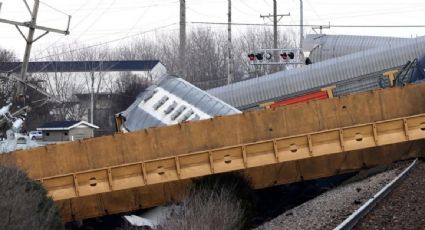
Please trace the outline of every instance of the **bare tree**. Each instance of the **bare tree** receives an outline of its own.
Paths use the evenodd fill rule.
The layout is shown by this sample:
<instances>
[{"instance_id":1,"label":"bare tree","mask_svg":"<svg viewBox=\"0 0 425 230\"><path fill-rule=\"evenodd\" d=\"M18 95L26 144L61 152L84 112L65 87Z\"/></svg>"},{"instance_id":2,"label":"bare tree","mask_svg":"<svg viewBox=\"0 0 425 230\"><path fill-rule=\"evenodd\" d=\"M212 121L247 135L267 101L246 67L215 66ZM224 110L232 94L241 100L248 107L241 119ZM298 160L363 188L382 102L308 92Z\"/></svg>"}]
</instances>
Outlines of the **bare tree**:
<instances>
[{"instance_id":1,"label":"bare tree","mask_svg":"<svg viewBox=\"0 0 425 230\"><path fill-rule=\"evenodd\" d=\"M213 87L224 84L227 80L226 61L226 38L223 33L216 33L209 28L197 28L190 33L188 37L186 64L186 70L187 76L182 76L187 80L204 89Z\"/></svg>"},{"instance_id":2,"label":"bare tree","mask_svg":"<svg viewBox=\"0 0 425 230\"><path fill-rule=\"evenodd\" d=\"M74 94L90 93L93 91L95 96L101 91L110 90L111 81L105 73L98 70L93 70L92 72L82 73L59 72L47 73L40 73L34 74L35 78L43 81L47 91L65 103L57 106L54 110L55 119L72 120L79 120L86 116L87 116L88 107L86 105L80 104ZM66 47L54 47L47 51L51 61L74 61L109 60L109 51L107 47L87 50L78 48L83 46L82 44L74 43ZM76 50L70 53L69 50Z\"/></svg>"},{"instance_id":3,"label":"bare tree","mask_svg":"<svg viewBox=\"0 0 425 230\"><path fill-rule=\"evenodd\" d=\"M17 60L16 56L14 52L6 49L4 49L0 47L0 62L4 62L17 61Z\"/></svg>"},{"instance_id":4,"label":"bare tree","mask_svg":"<svg viewBox=\"0 0 425 230\"><path fill-rule=\"evenodd\" d=\"M9 78L9 74L5 73L0 73L0 107L1 107L9 103L13 97L18 83L16 81ZM3 50L0 46L0 62L9 62L16 61L16 55L11 51L4 49ZM2 122L1 124L0 122L0 136L3 137L5 136L5 131L9 128L7 124Z\"/></svg>"},{"instance_id":5,"label":"bare tree","mask_svg":"<svg viewBox=\"0 0 425 230\"><path fill-rule=\"evenodd\" d=\"M191 30L187 37L186 55L185 62L183 66L179 63L178 49L179 42L176 33L169 32L156 35L162 39L154 40L150 37L141 37L133 40L114 51L117 57L127 60L138 59L158 59L165 64L169 73L176 74L201 88L206 89L223 85L227 83L227 75L226 48L227 36L224 31L217 31L208 27L204 28L196 27ZM233 40L234 52L234 77L236 81L271 73L277 70L268 66L253 66L249 64L247 54L261 48L273 47L273 31L269 28L247 28L245 32L236 35ZM284 35L279 37L278 43L280 47L284 48L295 47L294 33L288 30ZM282 65L278 70L283 70Z\"/></svg>"},{"instance_id":6,"label":"bare tree","mask_svg":"<svg viewBox=\"0 0 425 230\"><path fill-rule=\"evenodd\" d=\"M148 78L144 78L130 73L122 73L116 81L116 85L117 89L116 91L117 97L115 108L115 112L117 113L126 109L130 106L140 93L144 90L150 85L152 84Z\"/></svg>"},{"instance_id":7,"label":"bare tree","mask_svg":"<svg viewBox=\"0 0 425 230\"><path fill-rule=\"evenodd\" d=\"M13 95L14 90L16 87L17 82L10 79L9 79L7 74L6 73L2 74L0 72L0 102L1 104L5 104L7 100L9 100ZM0 47L0 62L10 62L17 61L16 55L11 51L4 49Z\"/></svg>"}]
</instances>

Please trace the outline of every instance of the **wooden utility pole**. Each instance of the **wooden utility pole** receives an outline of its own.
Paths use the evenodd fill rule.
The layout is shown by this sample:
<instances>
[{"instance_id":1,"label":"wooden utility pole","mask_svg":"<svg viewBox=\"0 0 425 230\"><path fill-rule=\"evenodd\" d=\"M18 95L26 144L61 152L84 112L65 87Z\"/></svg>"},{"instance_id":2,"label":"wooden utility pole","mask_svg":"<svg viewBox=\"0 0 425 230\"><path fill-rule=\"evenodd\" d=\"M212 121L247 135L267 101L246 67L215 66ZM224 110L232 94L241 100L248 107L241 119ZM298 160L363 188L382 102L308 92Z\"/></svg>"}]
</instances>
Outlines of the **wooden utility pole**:
<instances>
[{"instance_id":1,"label":"wooden utility pole","mask_svg":"<svg viewBox=\"0 0 425 230\"><path fill-rule=\"evenodd\" d=\"M94 97L94 84L95 76L94 78L94 73L92 70L91 75L91 82L90 99L90 112L91 110L90 117L90 123L94 124L94 112L95 108Z\"/></svg>"},{"instance_id":2,"label":"wooden utility pole","mask_svg":"<svg viewBox=\"0 0 425 230\"><path fill-rule=\"evenodd\" d=\"M285 16L290 16L290 13L284 14L277 14L277 0L273 0L273 16L272 14L264 15L260 15L261 18L273 18L273 48L276 49L278 48L278 34L277 23Z\"/></svg>"},{"instance_id":3,"label":"wooden utility pole","mask_svg":"<svg viewBox=\"0 0 425 230\"><path fill-rule=\"evenodd\" d=\"M278 35L277 24L278 20L277 19L277 0L273 0L273 37L274 35L273 40L274 38L273 44L273 48L275 49L279 48L277 46L277 39Z\"/></svg>"},{"instance_id":4,"label":"wooden utility pole","mask_svg":"<svg viewBox=\"0 0 425 230\"><path fill-rule=\"evenodd\" d=\"M304 41L303 35L304 31L303 20L303 0L300 0L300 43L299 48L302 49L303 47L303 39Z\"/></svg>"},{"instance_id":5,"label":"wooden utility pole","mask_svg":"<svg viewBox=\"0 0 425 230\"><path fill-rule=\"evenodd\" d=\"M233 69L232 50L232 42L231 23L231 0L228 0L228 45L228 69L227 67L228 73L227 84L230 84L233 80Z\"/></svg>"},{"instance_id":6,"label":"wooden utility pole","mask_svg":"<svg viewBox=\"0 0 425 230\"><path fill-rule=\"evenodd\" d=\"M38 14L39 5L40 1L38 0L34 0L33 10L31 10L26 0L23 0L27 9L31 16L31 21L27 22L19 22L0 18L0 23L5 23L15 25L19 32L26 41L26 47L22 65L21 70L21 84L18 85L17 96L20 96L24 94L24 89L27 78L27 71L30 55L32 44L45 35L50 32L53 32L62 34L67 35L69 34L70 16L69 16L67 29L63 30L55 29L42 26L38 26L36 23ZM25 27L29 28L28 36L26 37L21 30L19 26ZM34 39L34 34L36 29L46 31L42 34Z\"/></svg>"},{"instance_id":7,"label":"wooden utility pole","mask_svg":"<svg viewBox=\"0 0 425 230\"><path fill-rule=\"evenodd\" d=\"M273 18L273 49L275 49L273 52L273 58L275 62L278 62L279 60L279 56L277 52L276 51L278 47L278 32L277 23L285 16L290 16L290 13L284 14L277 14L277 0L273 0L273 15L269 14L270 15L260 15L261 18ZM274 67L274 71L278 71L280 67L276 66Z\"/></svg>"},{"instance_id":8,"label":"wooden utility pole","mask_svg":"<svg viewBox=\"0 0 425 230\"><path fill-rule=\"evenodd\" d=\"M185 62L186 38L186 5L185 0L180 0L180 30L179 43L180 41L179 48L179 55L180 67L182 71L182 74L185 74Z\"/></svg>"},{"instance_id":9,"label":"wooden utility pole","mask_svg":"<svg viewBox=\"0 0 425 230\"><path fill-rule=\"evenodd\" d=\"M26 45L21 72L21 78L25 83L27 80L27 69L33 42L34 42L34 38L35 28L30 26L29 29L28 36L25 38L25 37L21 31L20 31L22 35L25 39L26 41ZM39 6L39 0L35 0L32 12L30 10L31 18L31 22L30 20L31 25L36 25L37 18ZM25 85L19 84L18 87L17 91L17 95L23 95L24 93L24 89ZM19 27L17 27L18 29L19 31Z\"/></svg>"}]
</instances>

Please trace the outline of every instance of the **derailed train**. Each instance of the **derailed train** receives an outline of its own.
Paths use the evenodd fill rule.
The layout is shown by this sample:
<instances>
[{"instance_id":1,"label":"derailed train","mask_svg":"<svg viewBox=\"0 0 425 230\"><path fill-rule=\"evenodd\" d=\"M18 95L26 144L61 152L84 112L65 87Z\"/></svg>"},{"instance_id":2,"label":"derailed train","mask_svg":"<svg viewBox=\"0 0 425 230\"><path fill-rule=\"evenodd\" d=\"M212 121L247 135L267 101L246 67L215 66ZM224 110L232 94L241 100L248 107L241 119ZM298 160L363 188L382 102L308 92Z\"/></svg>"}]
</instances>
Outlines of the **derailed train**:
<instances>
[{"instance_id":1,"label":"derailed train","mask_svg":"<svg viewBox=\"0 0 425 230\"><path fill-rule=\"evenodd\" d=\"M1 155L0 159L3 164L14 164L27 170L29 176L40 181L61 209L64 220L76 220L151 207L182 199L187 193L187 187L193 178L227 172L240 172L250 178L255 189L304 180L320 178L357 170L361 168L419 156L425 144L425 108L424 104L425 84L418 83L405 86L372 91L273 109L259 110L229 115L149 129L54 145ZM396 51L405 51L402 60L396 60L388 55L370 63L355 58L372 58L373 54L387 54L387 50L378 48L373 52L367 51L336 60L314 64L303 69L273 75L234 84L225 88L210 90L209 94L214 95L225 103L241 109L255 107L262 103L280 99L282 95L287 96L299 91L316 89L367 74L380 72L401 66L425 53L425 39L419 38L396 47ZM234 93L235 100L225 100ZM158 107L162 113L169 107ZM176 119L187 114L182 111ZM254 85L263 81L264 85ZM224 105L217 101L215 105ZM301 74L292 76L293 72Z\"/></svg>"},{"instance_id":2,"label":"derailed train","mask_svg":"<svg viewBox=\"0 0 425 230\"><path fill-rule=\"evenodd\" d=\"M314 63L303 68L279 72L260 77L247 80L228 85L215 88L207 91L210 94L241 110L254 109L266 103L279 101L319 91L324 87L335 86L332 90L334 96L339 96L355 92L364 91L380 88L379 80L385 72L400 68L408 62L420 57L425 54L425 37L418 37L416 38L396 40L392 42L385 42L374 48L370 49L365 49L362 45L358 48L360 51ZM360 40L369 38L359 37ZM353 52L357 49L351 49Z\"/></svg>"}]
</instances>

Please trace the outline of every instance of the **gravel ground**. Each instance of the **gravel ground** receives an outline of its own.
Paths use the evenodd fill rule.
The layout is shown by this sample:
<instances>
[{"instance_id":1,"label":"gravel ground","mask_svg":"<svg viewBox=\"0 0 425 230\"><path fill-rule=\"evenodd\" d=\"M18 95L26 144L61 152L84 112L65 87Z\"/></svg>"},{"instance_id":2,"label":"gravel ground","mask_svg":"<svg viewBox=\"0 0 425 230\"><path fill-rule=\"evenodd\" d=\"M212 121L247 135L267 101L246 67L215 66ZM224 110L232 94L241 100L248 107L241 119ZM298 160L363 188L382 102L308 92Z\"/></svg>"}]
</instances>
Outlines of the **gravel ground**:
<instances>
[{"instance_id":1,"label":"gravel ground","mask_svg":"<svg viewBox=\"0 0 425 230\"><path fill-rule=\"evenodd\" d=\"M425 163L419 163L408 176L405 180L404 180L381 202L359 223L355 229L361 230L380 229L425 229L425 177Z\"/></svg>"},{"instance_id":2,"label":"gravel ground","mask_svg":"<svg viewBox=\"0 0 425 230\"><path fill-rule=\"evenodd\" d=\"M351 183L342 185L323 194L311 200L306 202L299 206L285 212L281 215L270 221L265 223L257 228L258 230L267 229L330 229L334 228L389 182L401 172L410 162L403 162L389 166L390 170L378 173L372 176L369 175L383 170L378 168L371 169L361 173L357 176L349 180Z\"/></svg>"}]
</instances>

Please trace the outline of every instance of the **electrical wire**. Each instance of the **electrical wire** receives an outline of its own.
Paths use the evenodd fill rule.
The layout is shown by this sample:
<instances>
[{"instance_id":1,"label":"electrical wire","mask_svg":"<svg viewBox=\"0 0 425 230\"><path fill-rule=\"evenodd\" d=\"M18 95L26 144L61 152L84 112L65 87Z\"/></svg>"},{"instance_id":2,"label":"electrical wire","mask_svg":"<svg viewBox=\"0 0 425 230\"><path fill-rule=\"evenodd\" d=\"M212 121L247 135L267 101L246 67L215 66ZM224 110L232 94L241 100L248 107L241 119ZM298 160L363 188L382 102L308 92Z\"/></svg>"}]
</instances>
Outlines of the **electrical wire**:
<instances>
[{"instance_id":1,"label":"electrical wire","mask_svg":"<svg viewBox=\"0 0 425 230\"><path fill-rule=\"evenodd\" d=\"M145 9L143 13L141 13L137 19L136 20L136 21L131 27L125 35L126 36L128 36L137 25L140 21L145 15L149 10L152 7L149 7Z\"/></svg>"},{"instance_id":2,"label":"electrical wire","mask_svg":"<svg viewBox=\"0 0 425 230\"><path fill-rule=\"evenodd\" d=\"M378 12L374 11L363 11L362 13L354 14L343 14L339 16L338 15L334 15L324 18L322 17L319 19L324 20L330 20L341 19L359 17L369 16L388 15L406 13L421 12L425 10L425 8L415 8L413 9L409 7L410 8L406 8L390 9L392 10ZM308 18L304 20L318 20L313 18L312 18Z\"/></svg>"},{"instance_id":3,"label":"electrical wire","mask_svg":"<svg viewBox=\"0 0 425 230\"><path fill-rule=\"evenodd\" d=\"M264 3L270 7L274 7L266 0L263 0Z\"/></svg>"},{"instance_id":4,"label":"electrical wire","mask_svg":"<svg viewBox=\"0 0 425 230\"><path fill-rule=\"evenodd\" d=\"M62 54L69 53L82 50L88 49L104 45L119 41L134 37L138 36L151 32L156 31L160 29L164 29L180 23L173 23L164 26L155 28L150 30L143 31L143 32L131 35L126 36L119 38L103 42L100 43L74 49L69 50L54 54L38 58L35 60L40 60L61 55Z\"/></svg>"},{"instance_id":5,"label":"electrical wire","mask_svg":"<svg viewBox=\"0 0 425 230\"><path fill-rule=\"evenodd\" d=\"M214 15L208 15L204 13L198 12L200 11L195 10L192 8L188 6L186 7L187 9L188 10L198 15L210 18L215 18L220 16Z\"/></svg>"},{"instance_id":6,"label":"electrical wire","mask_svg":"<svg viewBox=\"0 0 425 230\"><path fill-rule=\"evenodd\" d=\"M341 28L421 28L425 27L425 25L353 25L342 25L344 24L337 25L339 24L333 25L331 23L330 27ZM273 26L272 24L268 24L248 23L230 23L231 25L240 26ZM226 22L190 22L188 23L195 24L216 25L221 25L226 26L229 24ZM301 25L297 24L279 24L276 26L281 27L298 27ZM313 27L322 26L324 25L318 24L305 24L302 26L309 27Z\"/></svg>"},{"instance_id":7,"label":"electrical wire","mask_svg":"<svg viewBox=\"0 0 425 230\"><path fill-rule=\"evenodd\" d=\"M104 9L88 27L81 33L80 33L76 39L78 39L83 35L90 29L98 22L100 18L102 18L106 12L107 11L115 4L116 0L112 0L108 6L108 7Z\"/></svg>"},{"instance_id":8,"label":"electrical wire","mask_svg":"<svg viewBox=\"0 0 425 230\"><path fill-rule=\"evenodd\" d=\"M39 1L40 3L48 7L49 8L53 9L54 10L67 16L69 16L71 15L55 7L51 6L51 5L44 2L43 1Z\"/></svg>"},{"instance_id":9,"label":"electrical wire","mask_svg":"<svg viewBox=\"0 0 425 230\"><path fill-rule=\"evenodd\" d=\"M238 1L241 3L247 8L256 13L258 13L258 10L253 8L247 4L242 0Z\"/></svg>"},{"instance_id":10,"label":"electrical wire","mask_svg":"<svg viewBox=\"0 0 425 230\"><path fill-rule=\"evenodd\" d=\"M82 9L84 8L82 7L86 6L86 4L85 2L82 4L75 10L73 12L71 15L71 16L76 14L77 13ZM86 17L83 17L77 24L73 25L70 29L72 31L73 29L84 21ZM60 37L53 42L52 43L52 44L56 44L60 41L64 39L67 36L62 36ZM101 1L103 0L99 0ZM41 55L41 52L40 53Z\"/></svg>"},{"instance_id":11,"label":"electrical wire","mask_svg":"<svg viewBox=\"0 0 425 230\"><path fill-rule=\"evenodd\" d=\"M306 0L307 4L309 5L313 12L319 20L323 20L322 17L321 17L313 6L313 4L311 4L310 0Z\"/></svg>"}]
</instances>

